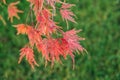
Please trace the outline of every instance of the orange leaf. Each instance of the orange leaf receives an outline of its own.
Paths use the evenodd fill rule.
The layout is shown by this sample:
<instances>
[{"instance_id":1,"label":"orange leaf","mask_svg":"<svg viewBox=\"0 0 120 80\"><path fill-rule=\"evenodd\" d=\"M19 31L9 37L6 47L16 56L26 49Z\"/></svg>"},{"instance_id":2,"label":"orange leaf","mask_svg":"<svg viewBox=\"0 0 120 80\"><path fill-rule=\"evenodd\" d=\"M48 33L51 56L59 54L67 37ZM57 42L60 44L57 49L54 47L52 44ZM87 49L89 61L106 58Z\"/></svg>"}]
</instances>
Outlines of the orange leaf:
<instances>
[{"instance_id":1,"label":"orange leaf","mask_svg":"<svg viewBox=\"0 0 120 80\"><path fill-rule=\"evenodd\" d=\"M17 24L19 25L14 25L15 28L16 26L17 31L17 35L20 34L26 34L27 32L27 25L23 24Z\"/></svg>"},{"instance_id":2,"label":"orange leaf","mask_svg":"<svg viewBox=\"0 0 120 80\"><path fill-rule=\"evenodd\" d=\"M13 21L13 17L17 17L15 18L20 19L20 16L19 18L18 13L23 13L23 11L17 9L16 5L19 4L19 1L11 3L8 5L8 20L9 18L12 23Z\"/></svg>"}]
</instances>

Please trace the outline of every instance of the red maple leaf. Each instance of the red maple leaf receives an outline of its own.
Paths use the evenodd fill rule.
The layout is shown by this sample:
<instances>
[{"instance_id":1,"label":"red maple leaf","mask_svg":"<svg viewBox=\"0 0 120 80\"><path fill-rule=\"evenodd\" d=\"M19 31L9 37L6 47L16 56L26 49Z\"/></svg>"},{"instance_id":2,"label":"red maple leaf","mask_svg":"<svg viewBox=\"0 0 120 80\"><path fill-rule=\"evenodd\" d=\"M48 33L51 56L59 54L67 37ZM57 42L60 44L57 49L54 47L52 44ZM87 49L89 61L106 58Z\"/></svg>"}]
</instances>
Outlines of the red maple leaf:
<instances>
[{"instance_id":1,"label":"red maple leaf","mask_svg":"<svg viewBox=\"0 0 120 80\"><path fill-rule=\"evenodd\" d=\"M34 46L34 44L38 44L41 40L41 32L35 29L31 26L28 26L27 33L29 41L31 46Z\"/></svg>"},{"instance_id":2,"label":"red maple leaf","mask_svg":"<svg viewBox=\"0 0 120 80\"><path fill-rule=\"evenodd\" d=\"M55 60L60 61L58 62L62 62L60 60L60 55L62 55L61 48L61 47L58 40L57 39L53 39L52 38L48 39L44 39L41 43L37 45L38 50L42 52L43 58L44 56L46 61L51 61L52 64L51 65L53 66Z\"/></svg>"},{"instance_id":3,"label":"red maple leaf","mask_svg":"<svg viewBox=\"0 0 120 80\"><path fill-rule=\"evenodd\" d=\"M35 12L36 15L38 11L42 10L43 6L44 0L28 0L32 5L33 6L35 7L33 9Z\"/></svg>"},{"instance_id":4,"label":"red maple leaf","mask_svg":"<svg viewBox=\"0 0 120 80\"><path fill-rule=\"evenodd\" d=\"M27 34L28 36L29 41L31 46L33 47L35 43L36 44L39 43L41 40L41 32L36 29L35 29L31 26L23 24L17 24L19 25L14 25L14 28L15 26L17 30L17 34Z\"/></svg>"},{"instance_id":5,"label":"red maple leaf","mask_svg":"<svg viewBox=\"0 0 120 80\"><path fill-rule=\"evenodd\" d=\"M41 11L42 12L37 14L37 18L36 18L38 22L39 23L40 23L37 29L40 31L42 31L40 32L44 35L48 35L54 33L58 27L55 22L51 19L51 12L49 10L45 9L44 9Z\"/></svg>"},{"instance_id":6,"label":"red maple leaf","mask_svg":"<svg viewBox=\"0 0 120 80\"><path fill-rule=\"evenodd\" d=\"M26 46L20 50L21 54L20 52L20 57L18 62L19 64L25 55L26 57L26 59L33 69L34 69L34 65L39 66L36 62L34 58L33 48L32 50L30 47Z\"/></svg>"},{"instance_id":7,"label":"red maple leaf","mask_svg":"<svg viewBox=\"0 0 120 80\"><path fill-rule=\"evenodd\" d=\"M41 31L43 35L47 35L48 36L53 33L56 32L57 29L59 28L54 21L50 20L48 20L44 23L42 23L38 26L38 30L40 30Z\"/></svg>"},{"instance_id":8,"label":"red maple leaf","mask_svg":"<svg viewBox=\"0 0 120 80\"><path fill-rule=\"evenodd\" d=\"M8 5L8 20L9 18L12 23L13 21L13 17L17 17L15 18L20 19L20 16L19 18L18 13L23 13L23 11L17 9L16 5L19 4L19 1L11 3Z\"/></svg>"}]
</instances>

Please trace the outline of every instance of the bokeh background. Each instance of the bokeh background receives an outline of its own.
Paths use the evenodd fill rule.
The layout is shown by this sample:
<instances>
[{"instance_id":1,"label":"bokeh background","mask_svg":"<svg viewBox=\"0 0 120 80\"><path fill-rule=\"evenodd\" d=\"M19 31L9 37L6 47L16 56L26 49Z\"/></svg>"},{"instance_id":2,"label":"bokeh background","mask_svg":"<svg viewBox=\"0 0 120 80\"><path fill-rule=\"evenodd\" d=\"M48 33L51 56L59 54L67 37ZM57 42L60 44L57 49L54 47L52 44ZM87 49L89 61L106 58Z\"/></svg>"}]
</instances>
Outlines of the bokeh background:
<instances>
[{"instance_id":1,"label":"bokeh background","mask_svg":"<svg viewBox=\"0 0 120 80\"><path fill-rule=\"evenodd\" d=\"M19 49L23 47L28 41L28 40L25 35L16 35L16 31L14 27L11 25L22 23L26 22L25 21L28 10L28 7L29 3L24 0L20 0L21 2L22 3L18 5L18 9L25 10L24 14L19 14L21 17L20 21L15 18L14 19L14 23L10 23L7 18L7 5L0 7L0 15L4 16L5 21L6 20L7 24L5 27L1 21L0 22L0 80L120 80L120 0L65 0L68 2L77 5L71 9L76 15L77 16L76 20L79 24L74 24L70 22L69 23L69 29L73 29L74 28L78 29L82 29L82 32L79 33L79 35L85 38L86 38L86 40L81 42L82 45L87 49L88 53L88 54L84 53L84 55L75 53L75 68L73 71L71 59L68 55L67 60L62 60L63 62L62 66L61 64L57 62L55 63L53 68L51 68L49 64L46 68L44 65L44 60L41 55L36 50L35 55L35 57L37 61L40 65L39 67L35 67L35 71L32 70L30 66L24 58L22 62L23 63L19 64L18 63L19 53ZM60 26L63 26L64 30L65 32L66 30L66 26L65 22L63 22L60 16L56 16L56 21L58 21ZM7 3L14 2L19 0L7 0ZM2 3L0 2L0 4L4 4Z\"/></svg>"}]
</instances>

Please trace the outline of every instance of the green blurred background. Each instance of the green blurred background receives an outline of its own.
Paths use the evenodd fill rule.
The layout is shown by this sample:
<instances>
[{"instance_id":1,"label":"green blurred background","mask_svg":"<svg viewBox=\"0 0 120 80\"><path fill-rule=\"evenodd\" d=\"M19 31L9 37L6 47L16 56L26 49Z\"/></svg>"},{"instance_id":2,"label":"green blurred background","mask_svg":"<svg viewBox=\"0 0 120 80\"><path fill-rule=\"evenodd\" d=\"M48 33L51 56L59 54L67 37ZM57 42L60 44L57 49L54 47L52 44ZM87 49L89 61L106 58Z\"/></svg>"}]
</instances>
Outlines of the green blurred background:
<instances>
[{"instance_id":1,"label":"green blurred background","mask_svg":"<svg viewBox=\"0 0 120 80\"><path fill-rule=\"evenodd\" d=\"M5 19L8 25L4 26L2 22L0 20L0 80L120 80L120 0L66 0L67 2L75 4L76 6L72 8L72 10L76 15L77 16L76 20L79 24L74 24L70 22L69 23L70 29L74 28L78 29L82 29L82 31L79 35L86 38L86 40L81 42L82 45L87 49L88 53L88 54L85 53L84 55L75 53L75 68L73 71L72 67L71 58L68 56L67 60L61 60L63 61L63 65L57 62L54 64L54 68L51 68L49 64L45 68L44 64L44 60L42 58L41 54L39 54L36 50L35 55L35 57L37 61L40 65L39 67L35 67L35 71L32 70L30 66L24 58L20 65L18 63L19 53L19 49L23 47L28 41L26 37L27 36L21 35L17 36L15 28L11 25L22 23L24 23L28 10L28 3L24 0L20 0L21 4L18 5L19 9L24 10L25 10L24 14L18 14L21 16L21 20L16 20L18 19L14 18L14 23L11 24L7 19L7 6L5 5L1 8L0 6L0 13ZM66 26L65 22L63 22L60 16L57 16L56 21L61 21L60 24L59 25L63 26L64 30L66 30ZM7 0L7 3L13 2L18 0Z\"/></svg>"}]
</instances>

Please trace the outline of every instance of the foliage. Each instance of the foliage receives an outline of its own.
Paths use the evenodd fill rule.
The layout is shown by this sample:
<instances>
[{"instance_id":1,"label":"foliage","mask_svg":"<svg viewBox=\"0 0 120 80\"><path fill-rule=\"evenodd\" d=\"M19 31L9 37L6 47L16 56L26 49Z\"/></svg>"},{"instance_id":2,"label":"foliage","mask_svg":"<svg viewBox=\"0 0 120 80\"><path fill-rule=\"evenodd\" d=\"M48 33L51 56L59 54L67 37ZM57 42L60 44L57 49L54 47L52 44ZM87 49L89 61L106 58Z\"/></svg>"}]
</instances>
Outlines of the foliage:
<instances>
[{"instance_id":1,"label":"foliage","mask_svg":"<svg viewBox=\"0 0 120 80\"><path fill-rule=\"evenodd\" d=\"M69 56L68 55L67 60L63 60L61 57L63 63L61 67L60 63L56 62L52 70L50 66L48 66L44 67L44 59L38 54L36 49L34 49L36 57L35 56L36 61L40 64L38 68L37 66L35 73L27 64L26 60L23 60L20 65L17 64L19 55L18 49L20 49L23 45L27 43L28 40L25 35L22 35L16 36L16 30L12 27L10 22L8 21L6 16L7 16L6 6L3 6L0 10L0 11L4 11L4 13L2 12L0 13L4 18L7 23L7 24L4 28L2 21L0 21L0 73L0 79L3 80L55 80L84 80L119 80L120 78L120 72L119 74L120 68L120 63L119 65L120 59L120 49L119 51L120 45L120 36L119 32L120 28L120 22L119 24L120 18L120 4L119 0L98 0L100 1L92 0L72 0L68 2L70 3L74 3L76 6L72 8L73 12L75 13L78 18L77 18L76 22L78 22L77 24L73 24L68 22L69 24L69 28L71 29L75 28L79 29L81 28L83 32L80 35L84 36L86 38L86 42L85 40L83 44L81 41L81 44L86 48L89 53L88 54L80 55L76 54L75 59L75 68L73 71L71 67L72 66L71 61ZM25 21L25 15L26 17L28 11L27 9L29 4L25 2L27 1L21 1L25 4L19 4L18 7L20 10L24 10L25 8L23 5L26 5L26 6L25 14L18 14L23 17L20 21L15 18L13 24L17 24L22 23ZM60 26L66 26L65 22L59 22ZM54 19L58 22L61 19L59 15L58 17ZM9 4L10 3L15 0L7 0ZM68 29L64 28L64 32Z\"/></svg>"},{"instance_id":2,"label":"foliage","mask_svg":"<svg viewBox=\"0 0 120 80\"><path fill-rule=\"evenodd\" d=\"M34 57L34 50L33 52L34 47L36 47L38 51L42 53L42 55L44 58L46 63L45 64L46 66L47 62L51 62L51 66L53 66L54 62L57 61L61 62L60 56L63 56L65 59L67 55L70 55L72 59L74 65L74 56L73 52L75 51L79 51L83 52L85 49L80 45L79 40L84 40L78 36L77 35L78 31L74 29L74 30L67 31L65 32L58 26L54 20L55 14L56 16L56 11L58 7L56 7L56 4L60 4L62 6L58 9L60 9L59 13L60 12L63 19L66 20L67 24L67 28L68 26L68 21L74 22L75 23L73 16L75 16L73 12L69 9L73 6L73 4L69 4L60 0L27 0L29 3L29 7L31 7L27 9L29 10L27 17L26 15L26 23L19 24L15 25L15 27L17 30L17 34L26 34L29 40L29 41L20 51L20 57L18 63L20 63L24 56L26 59L33 69L34 69L34 65L38 65ZM18 13L23 13L24 9L23 11L18 9L17 6L19 3L23 3L19 1L15 2L12 2L8 4L7 4L6 0L0 1L7 5L8 16L8 20L9 18L12 23L15 16L17 19L21 19L20 18L18 15ZM56 34L56 36L61 35L60 37L56 38L54 38L53 34ZM1 19L4 24L4 20L1 15ZM31 19L29 25L28 23L28 19ZM74 68L74 66L72 67Z\"/></svg>"}]
</instances>

